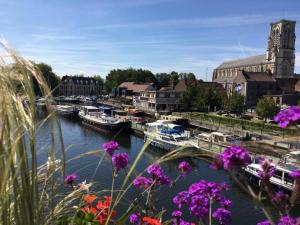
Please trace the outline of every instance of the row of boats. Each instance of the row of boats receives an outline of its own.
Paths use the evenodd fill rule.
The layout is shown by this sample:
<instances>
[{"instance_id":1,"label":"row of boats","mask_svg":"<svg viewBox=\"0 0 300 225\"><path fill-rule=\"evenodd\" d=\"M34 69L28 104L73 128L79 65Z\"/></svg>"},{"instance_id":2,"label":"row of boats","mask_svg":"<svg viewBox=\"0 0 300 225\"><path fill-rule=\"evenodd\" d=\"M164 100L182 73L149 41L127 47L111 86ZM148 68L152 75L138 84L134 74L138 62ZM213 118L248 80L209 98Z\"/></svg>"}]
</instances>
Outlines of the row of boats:
<instances>
[{"instance_id":1,"label":"row of boats","mask_svg":"<svg viewBox=\"0 0 300 225\"><path fill-rule=\"evenodd\" d=\"M202 133L195 135L181 125L168 120L158 120L154 122L143 124L144 142L148 141L153 146L162 150L169 151L180 148L198 148L200 144L198 143L205 143L219 145L223 147L240 143L242 139L241 137L235 135L218 132ZM125 115L124 111L114 110L108 107L82 106L79 109L72 106L60 106L56 109L63 115L74 114L78 114L83 124L97 130L117 133L115 132L130 131L132 120ZM282 160L280 160L278 164L274 164L275 170L274 176L270 178L271 183L278 188L288 192L292 191L294 187L293 178L288 175L293 170L300 168L300 151L294 151L284 156ZM245 173L250 176L250 178L260 184L259 173L262 169L258 161L254 159L253 162L244 169Z\"/></svg>"}]
</instances>

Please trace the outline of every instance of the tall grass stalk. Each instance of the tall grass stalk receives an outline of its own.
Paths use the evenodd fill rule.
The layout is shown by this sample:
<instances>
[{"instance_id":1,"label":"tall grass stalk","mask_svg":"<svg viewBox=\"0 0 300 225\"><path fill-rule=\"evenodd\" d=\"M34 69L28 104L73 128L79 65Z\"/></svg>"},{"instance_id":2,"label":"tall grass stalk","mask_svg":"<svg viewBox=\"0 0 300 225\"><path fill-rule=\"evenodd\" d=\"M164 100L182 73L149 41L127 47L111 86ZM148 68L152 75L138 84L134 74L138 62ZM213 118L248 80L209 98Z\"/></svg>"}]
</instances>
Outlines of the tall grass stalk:
<instances>
[{"instance_id":1,"label":"tall grass stalk","mask_svg":"<svg viewBox=\"0 0 300 225\"><path fill-rule=\"evenodd\" d=\"M36 80L43 94L47 99L51 98L51 92L41 73L33 63L21 57L10 47L5 43L1 42L0 69L0 172L0 224L54 224L54 218L59 218L61 211L67 208L76 193L72 193L66 197L66 202L56 199L57 193L57 176L59 175L63 177L65 168L64 147L59 122L58 123L59 141L61 149L61 158L62 162L60 166L52 168L45 165L38 166L37 161L36 134L38 126L36 119L35 98L33 84L33 80ZM48 154L50 158L50 162L55 162L56 155L54 130L52 127L50 131L51 137L51 145ZM46 119L53 117L47 100L46 102L49 115ZM51 188L48 188L50 183Z\"/></svg>"}]
</instances>

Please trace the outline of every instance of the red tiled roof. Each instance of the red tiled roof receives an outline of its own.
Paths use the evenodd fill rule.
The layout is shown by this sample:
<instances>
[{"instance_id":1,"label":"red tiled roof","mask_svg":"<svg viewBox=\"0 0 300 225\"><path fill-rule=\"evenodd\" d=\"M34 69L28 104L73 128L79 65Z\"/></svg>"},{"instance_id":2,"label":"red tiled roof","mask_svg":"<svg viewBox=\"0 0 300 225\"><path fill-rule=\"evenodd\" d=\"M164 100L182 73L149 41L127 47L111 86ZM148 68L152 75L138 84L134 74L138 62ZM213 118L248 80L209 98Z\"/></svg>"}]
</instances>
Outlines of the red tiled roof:
<instances>
[{"instance_id":1,"label":"red tiled roof","mask_svg":"<svg viewBox=\"0 0 300 225\"><path fill-rule=\"evenodd\" d=\"M137 84L133 82L124 82L118 86L120 87L124 87L128 89L126 90L130 90L134 92L139 92L148 90L152 85L153 84L147 83L141 84Z\"/></svg>"}]
</instances>

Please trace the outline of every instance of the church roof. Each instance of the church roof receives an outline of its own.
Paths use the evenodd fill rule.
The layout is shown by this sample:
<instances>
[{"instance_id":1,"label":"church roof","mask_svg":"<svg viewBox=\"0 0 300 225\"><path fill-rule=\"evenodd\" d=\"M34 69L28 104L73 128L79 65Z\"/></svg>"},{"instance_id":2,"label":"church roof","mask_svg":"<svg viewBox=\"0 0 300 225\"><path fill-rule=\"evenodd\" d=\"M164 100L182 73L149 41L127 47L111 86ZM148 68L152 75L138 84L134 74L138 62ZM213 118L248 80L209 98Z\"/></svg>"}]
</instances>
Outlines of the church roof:
<instances>
[{"instance_id":1,"label":"church roof","mask_svg":"<svg viewBox=\"0 0 300 225\"><path fill-rule=\"evenodd\" d=\"M271 73L267 72L252 72L240 71L240 74L243 75L248 82L275 82L277 81L273 78Z\"/></svg>"},{"instance_id":2,"label":"church roof","mask_svg":"<svg viewBox=\"0 0 300 225\"><path fill-rule=\"evenodd\" d=\"M225 61L219 66L218 65L217 69L222 69L238 67L254 65L265 64L270 63L270 62L266 60L266 57L264 53L263 55L251 56L252 57L243 58L235 60Z\"/></svg>"}]
</instances>

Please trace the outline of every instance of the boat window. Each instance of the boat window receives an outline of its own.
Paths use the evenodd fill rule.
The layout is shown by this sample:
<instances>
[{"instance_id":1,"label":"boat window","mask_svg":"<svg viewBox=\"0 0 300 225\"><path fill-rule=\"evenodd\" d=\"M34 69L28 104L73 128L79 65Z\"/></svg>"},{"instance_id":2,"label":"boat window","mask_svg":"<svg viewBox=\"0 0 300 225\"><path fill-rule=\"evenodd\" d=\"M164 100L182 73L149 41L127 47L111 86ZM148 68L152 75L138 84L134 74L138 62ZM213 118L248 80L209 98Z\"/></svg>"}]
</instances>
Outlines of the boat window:
<instances>
[{"instance_id":1,"label":"boat window","mask_svg":"<svg viewBox=\"0 0 300 225\"><path fill-rule=\"evenodd\" d=\"M284 173L284 181L287 183L293 183L293 181L294 181L292 177L291 176L290 177L288 173Z\"/></svg>"},{"instance_id":2,"label":"boat window","mask_svg":"<svg viewBox=\"0 0 300 225\"><path fill-rule=\"evenodd\" d=\"M274 174L274 178L275 177L279 179L282 179L283 172L279 170L276 170Z\"/></svg>"},{"instance_id":3,"label":"boat window","mask_svg":"<svg viewBox=\"0 0 300 225\"><path fill-rule=\"evenodd\" d=\"M160 137L164 140L169 141L171 139L168 137L161 136L163 137Z\"/></svg>"}]
</instances>

